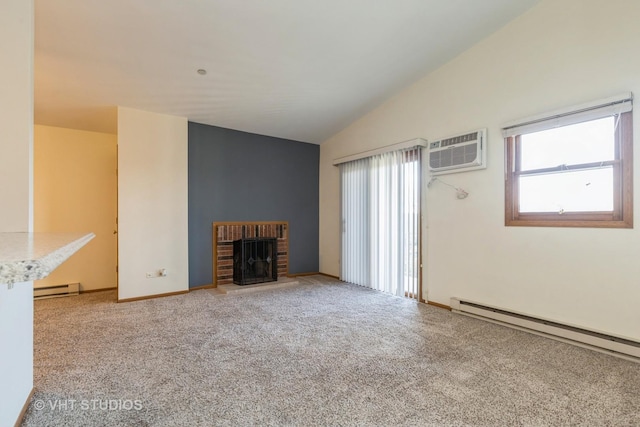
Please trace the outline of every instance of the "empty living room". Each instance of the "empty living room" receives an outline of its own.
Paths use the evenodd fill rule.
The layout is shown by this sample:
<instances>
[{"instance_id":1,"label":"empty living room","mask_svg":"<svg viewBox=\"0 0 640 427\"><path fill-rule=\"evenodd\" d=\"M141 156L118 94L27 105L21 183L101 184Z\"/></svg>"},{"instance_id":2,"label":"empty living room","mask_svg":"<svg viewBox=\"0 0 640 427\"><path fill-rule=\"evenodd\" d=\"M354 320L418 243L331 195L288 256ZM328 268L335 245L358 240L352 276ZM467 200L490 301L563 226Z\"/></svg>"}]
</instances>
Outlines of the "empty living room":
<instances>
[{"instance_id":1,"label":"empty living room","mask_svg":"<svg viewBox=\"0 0 640 427\"><path fill-rule=\"evenodd\" d=\"M634 93L640 93L640 3L635 0L379 0L244 0L6 0L0 18L0 113L0 426L640 426L640 240L635 213L638 152Z\"/></svg>"}]
</instances>

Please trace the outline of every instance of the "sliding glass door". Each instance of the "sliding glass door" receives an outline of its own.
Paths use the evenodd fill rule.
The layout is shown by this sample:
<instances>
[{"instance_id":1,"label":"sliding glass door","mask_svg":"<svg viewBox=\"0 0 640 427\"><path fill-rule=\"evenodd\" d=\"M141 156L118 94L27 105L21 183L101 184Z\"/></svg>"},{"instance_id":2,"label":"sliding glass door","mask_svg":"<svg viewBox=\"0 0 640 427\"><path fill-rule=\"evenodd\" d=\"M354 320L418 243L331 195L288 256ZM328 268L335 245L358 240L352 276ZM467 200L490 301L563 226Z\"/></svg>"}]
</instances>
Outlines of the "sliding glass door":
<instances>
[{"instance_id":1,"label":"sliding glass door","mask_svg":"<svg viewBox=\"0 0 640 427\"><path fill-rule=\"evenodd\" d=\"M341 197L342 227L341 278L346 281L396 295L419 299L420 206L421 148L417 147L378 155L341 164Z\"/></svg>"}]
</instances>

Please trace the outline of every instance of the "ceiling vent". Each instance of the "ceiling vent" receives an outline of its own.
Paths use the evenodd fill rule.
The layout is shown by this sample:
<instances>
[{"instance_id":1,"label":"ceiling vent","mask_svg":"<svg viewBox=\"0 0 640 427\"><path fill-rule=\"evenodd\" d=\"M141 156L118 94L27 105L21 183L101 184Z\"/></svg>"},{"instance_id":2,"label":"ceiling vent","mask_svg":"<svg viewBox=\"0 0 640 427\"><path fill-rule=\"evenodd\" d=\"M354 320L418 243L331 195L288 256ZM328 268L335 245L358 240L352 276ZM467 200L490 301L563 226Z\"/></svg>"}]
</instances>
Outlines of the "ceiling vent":
<instances>
[{"instance_id":1,"label":"ceiling vent","mask_svg":"<svg viewBox=\"0 0 640 427\"><path fill-rule=\"evenodd\" d=\"M454 173L486 168L486 142L487 128L471 132L450 137L429 143L429 169L432 175L438 175L450 173Z\"/></svg>"}]
</instances>

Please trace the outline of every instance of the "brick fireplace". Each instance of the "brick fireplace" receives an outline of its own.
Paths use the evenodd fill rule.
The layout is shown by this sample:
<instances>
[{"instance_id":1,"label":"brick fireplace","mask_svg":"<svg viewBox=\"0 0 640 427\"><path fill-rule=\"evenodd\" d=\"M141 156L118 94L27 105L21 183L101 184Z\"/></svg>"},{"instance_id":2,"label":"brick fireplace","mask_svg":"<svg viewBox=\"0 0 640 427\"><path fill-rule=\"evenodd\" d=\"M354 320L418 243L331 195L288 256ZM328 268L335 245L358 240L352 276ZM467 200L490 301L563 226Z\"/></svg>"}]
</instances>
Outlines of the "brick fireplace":
<instances>
[{"instance_id":1,"label":"brick fireplace","mask_svg":"<svg viewBox=\"0 0 640 427\"><path fill-rule=\"evenodd\" d=\"M272 222L213 222L213 282L215 286L233 283L233 242L241 239L262 238L275 238L277 242L277 278L288 276L288 222L282 221Z\"/></svg>"}]
</instances>

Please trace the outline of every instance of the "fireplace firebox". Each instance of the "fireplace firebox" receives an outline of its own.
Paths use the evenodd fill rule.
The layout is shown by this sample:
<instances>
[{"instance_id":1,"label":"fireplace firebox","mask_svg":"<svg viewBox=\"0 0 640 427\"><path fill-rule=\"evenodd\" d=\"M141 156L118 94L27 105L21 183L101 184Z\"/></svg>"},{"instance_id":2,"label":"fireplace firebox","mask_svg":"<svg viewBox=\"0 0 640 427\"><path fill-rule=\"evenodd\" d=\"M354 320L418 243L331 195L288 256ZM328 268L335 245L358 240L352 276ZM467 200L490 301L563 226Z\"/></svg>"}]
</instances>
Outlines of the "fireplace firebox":
<instances>
[{"instance_id":1,"label":"fireplace firebox","mask_svg":"<svg viewBox=\"0 0 640 427\"><path fill-rule=\"evenodd\" d=\"M246 285L266 282L277 281L277 239L273 238L246 238L233 241L233 283L240 285Z\"/></svg>"}]
</instances>

